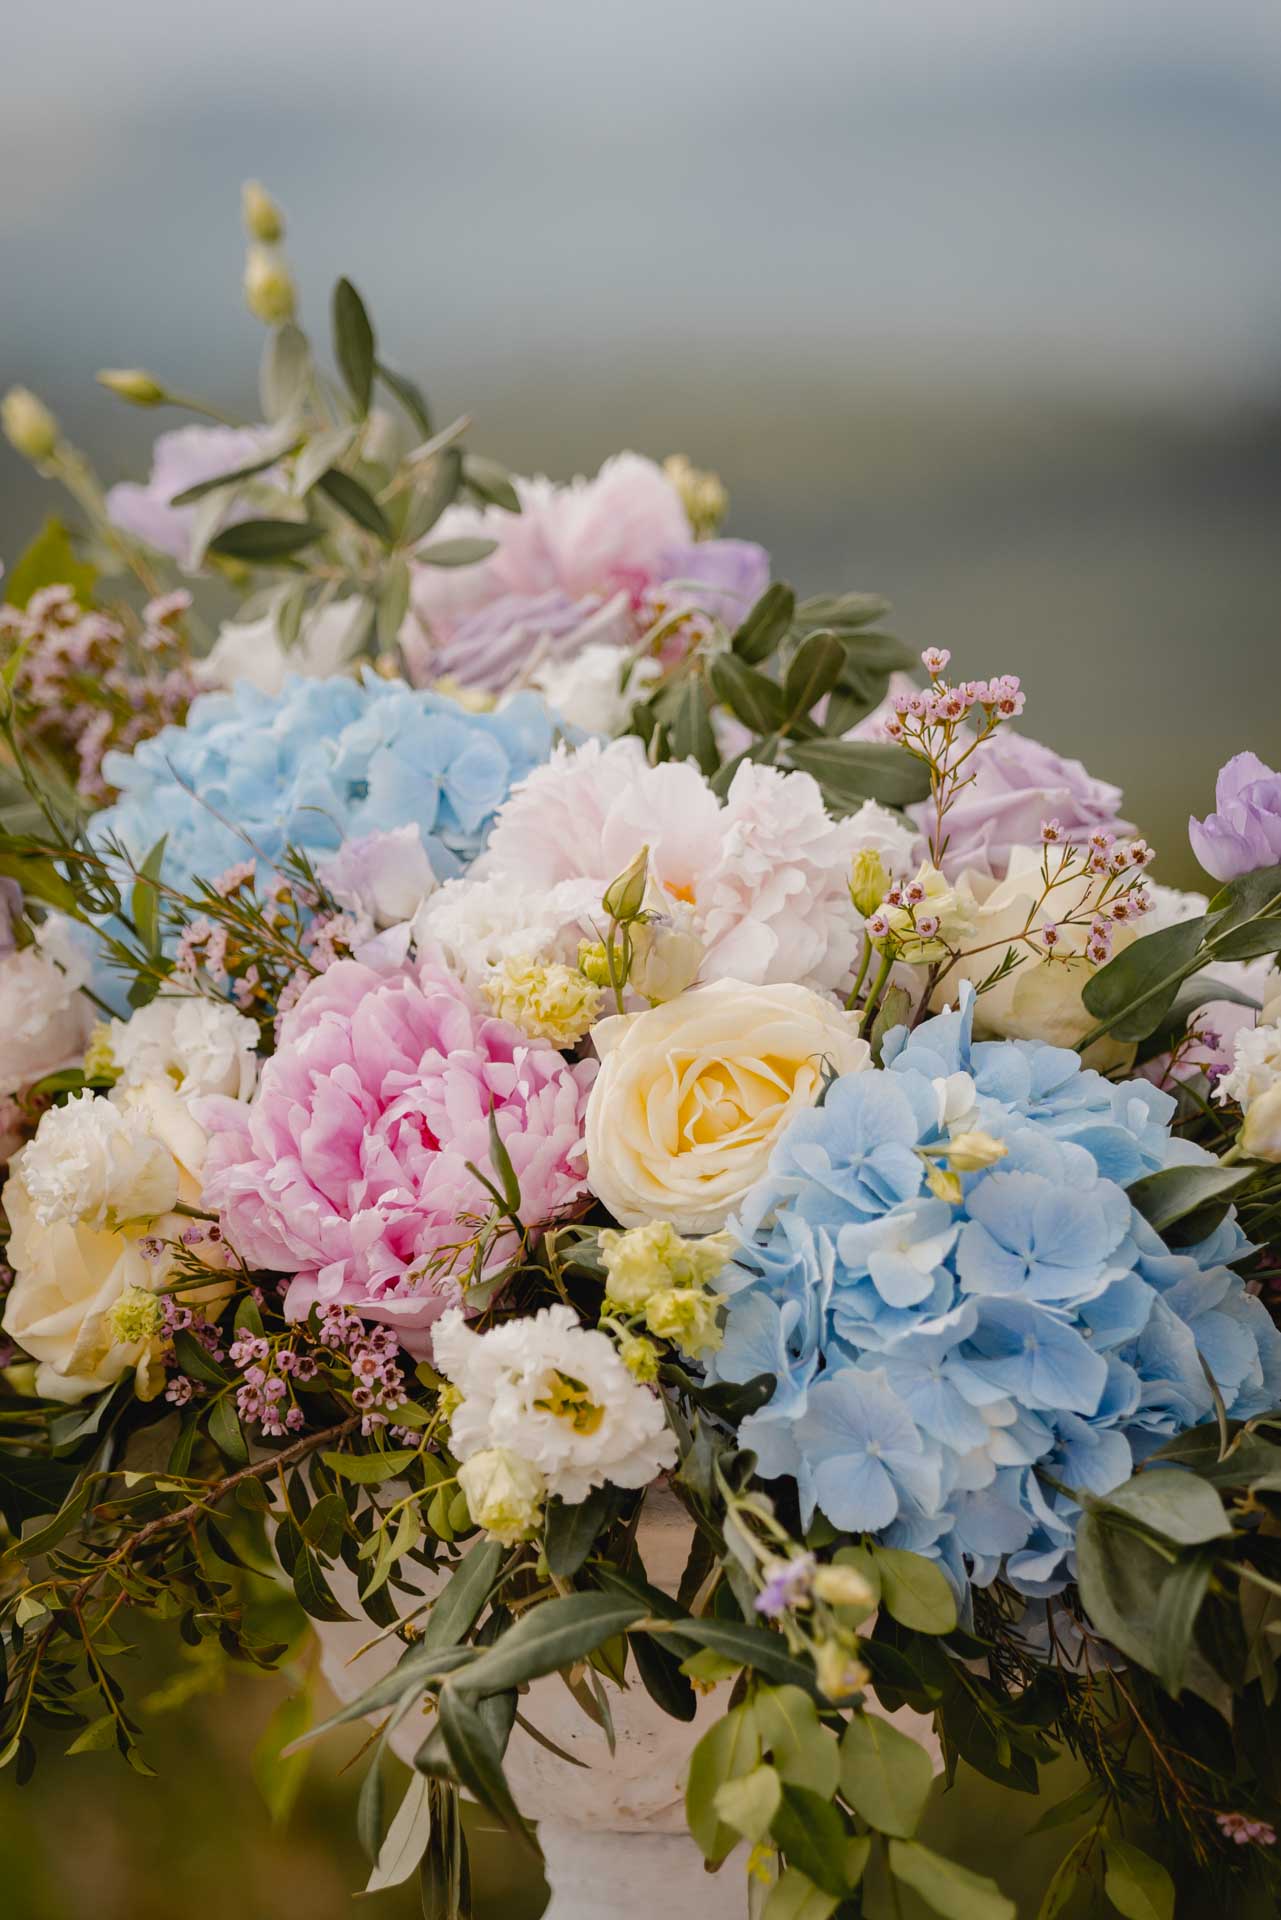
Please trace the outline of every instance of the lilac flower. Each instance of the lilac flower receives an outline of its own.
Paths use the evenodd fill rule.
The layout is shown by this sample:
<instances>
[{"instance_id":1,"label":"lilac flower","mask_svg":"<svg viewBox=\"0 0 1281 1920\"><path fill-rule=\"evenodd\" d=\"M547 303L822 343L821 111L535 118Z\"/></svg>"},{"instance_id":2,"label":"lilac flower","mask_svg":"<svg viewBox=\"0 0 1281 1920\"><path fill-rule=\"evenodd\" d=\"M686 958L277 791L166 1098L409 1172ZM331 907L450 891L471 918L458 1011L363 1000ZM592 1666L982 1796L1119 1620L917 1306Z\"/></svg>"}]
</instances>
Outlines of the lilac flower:
<instances>
[{"instance_id":1,"label":"lilac flower","mask_svg":"<svg viewBox=\"0 0 1281 1920\"><path fill-rule=\"evenodd\" d=\"M245 428L192 426L159 435L154 445L152 471L146 484L120 483L110 489L105 505L112 523L187 567L194 565L193 535L199 514L199 506L173 507L173 498L193 486L252 464L271 448L272 430L265 427ZM226 516L228 523L247 517L251 509L243 507Z\"/></svg>"},{"instance_id":2,"label":"lilac flower","mask_svg":"<svg viewBox=\"0 0 1281 1920\"><path fill-rule=\"evenodd\" d=\"M1203 820L1189 819L1189 836L1194 853L1207 872L1224 882L1281 862L1281 774L1267 767L1254 753L1245 752L1232 757L1219 772L1216 785L1216 809Z\"/></svg>"},{"instance_id":3,"label":"lilac flower","mask_svg":"<svg viewBox=\"0 0 1281 1920\"><path fill-rule=\"evenodd\" d=\"M816 1563L814 1555L805 1553L786 1560L777 1560L767 1565L765 1584L755 1601L755 1610L768 1618L774 1618L791 1609L807 1604Z\"/></svg>"},{"instance_id":4,"label":"lilac flower","mask_svg":"<svg viewBox=\"0 0 1281 1920\"><path fill-rule=\"evenodd\" d=\"M983 745L969 764L970 784L960 788L947 814L948 844L942 866L950 878L966 868L1004 877L1013 848L1042 842L1046 824L1052 825L1054 843L1084 846L1093 833L1124 834L1131 830L1119 813L1123 798L1119 788L1092 776L1080 761L1064 758L1041 742L1009 729L1002 729ZM933 802L907 809L925 832L932 823Z\"/></svg>"}]
</instances>

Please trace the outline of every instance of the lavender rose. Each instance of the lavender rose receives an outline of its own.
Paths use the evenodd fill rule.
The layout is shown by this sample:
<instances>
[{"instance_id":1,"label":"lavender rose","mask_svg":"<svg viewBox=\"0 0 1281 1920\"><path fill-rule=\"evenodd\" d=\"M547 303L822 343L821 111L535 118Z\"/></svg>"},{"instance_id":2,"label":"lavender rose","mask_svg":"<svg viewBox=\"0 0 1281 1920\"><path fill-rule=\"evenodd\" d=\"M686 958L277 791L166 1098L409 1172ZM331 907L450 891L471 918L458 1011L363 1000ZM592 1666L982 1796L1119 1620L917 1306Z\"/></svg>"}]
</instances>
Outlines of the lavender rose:
<instances>
[{"instance_id":1,"label":"lavender rose","mask_svg":"<svg viewBox=\"0 0 1281 1920\"><path fill-rule=\"evenodd\" d=\"M1061 844L1083 845L1096 830L1119 836L1134 832L1132 826L1121 818L1122 790L1091 775L1080 761L1064 758L1040 742L1009 729L1002 729L973 756L974 779L961 790L947 817L948 843L943 865L950 879L966 868L1004 878L1014 848L1040 843L1042 822L1057 819ZM934 825L932 802L907 809L924 833Z\"/></svg>"},{"instance_id":2,"label":"lavender rose","mask_svg":"<svg viewBox=\"0 0 1281 1920\"><path fill-rule=\"evenodd\" d=\"M1203 820L1189 819L1189 839L1202 868L1223 883L1281 862L1281 774L1269 768L1254 754L1246 751L1231 758L1219 772L1216 785L1216 810Z\"/></svg>"}]
</instances>

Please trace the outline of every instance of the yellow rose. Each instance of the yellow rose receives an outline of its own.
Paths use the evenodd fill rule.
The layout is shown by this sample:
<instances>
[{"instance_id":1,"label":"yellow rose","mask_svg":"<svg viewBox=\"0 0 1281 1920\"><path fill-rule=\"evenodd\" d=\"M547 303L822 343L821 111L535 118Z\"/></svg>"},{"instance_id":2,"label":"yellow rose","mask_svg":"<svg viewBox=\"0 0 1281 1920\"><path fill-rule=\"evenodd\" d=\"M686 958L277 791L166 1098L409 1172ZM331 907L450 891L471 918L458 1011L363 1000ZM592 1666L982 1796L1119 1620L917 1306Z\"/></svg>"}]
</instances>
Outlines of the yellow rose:
<instances>
[{"instance_id":1,"label":"yellow rose","mask_svg":"<svg viewBox=\"0 0 1281 1920\"><path fill-rule=\"evenodd\" d=\"M859 1072L870 1065L870 1048L857 1035L855 1018L807 988L793 985L754 986L724 979L645 1012L605 1019L592 1030L602 1067L590 1096L586 1119L589 1186L623 1226L638 1226L654 1219L668 1220L683 1234L717 1231L765 1170L774 1142L792 1117L818 1099L826 1075Z\"/></svg>"}]
</instances>

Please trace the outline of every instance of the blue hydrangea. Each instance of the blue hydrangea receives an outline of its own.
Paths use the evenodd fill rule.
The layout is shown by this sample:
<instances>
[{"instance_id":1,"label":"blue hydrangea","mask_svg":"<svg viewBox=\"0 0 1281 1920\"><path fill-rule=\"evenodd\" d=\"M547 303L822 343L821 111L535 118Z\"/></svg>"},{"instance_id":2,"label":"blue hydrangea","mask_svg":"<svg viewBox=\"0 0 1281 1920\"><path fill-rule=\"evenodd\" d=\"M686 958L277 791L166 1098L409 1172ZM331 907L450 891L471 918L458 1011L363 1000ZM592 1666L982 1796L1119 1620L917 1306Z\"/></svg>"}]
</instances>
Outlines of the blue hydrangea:
<instances>
[{"instance_id":1,"label":"blue hydrangea","mask_svg":"<svg viewBox=\"0 0 1281 1920\"><path fill-rule=\"evenodd\" d=\"M438 878L456 876L483 846L495 813L516 782L549 756L554 724L539 699L521 694L496 713L472 714L446 698L367 674L363 682L343 677L320 680L293 678L273 697L240 683L234 692L204 694L192 704L185 726L169 726L130 753L107 755L103 773L121 797L95 817L91 831L98 846L117 839L137 862L165 835L164 877L181 889L197 876L208 880L256 853L271 864L291 844L320 859L335 850L344 839L416 823Z\"/></svg>"},{"instance_id":2,"label":"blue hydrangea","mask_svg":"<svg viewBox=\"0 0 1281 1920\"><path fill-rule=\"evenodd\" d=\"M794 1477L807 1523L817 1507L841 1530L868 1533L939 1559L959 1587L1004 1575L1029 1596L1056 1592L1070 1577L1078 1505L1064 1489L1109 1492L1164 1440L1215 1415L1208 1368L1232 1417L1245 1419L1281 1403L1281 1334L1231 1266L1249 1249L1232 1215L1201 1245L1173 1251L1135 1210L1124 1188L1145 1174L1210 1156L1170 1134L1175 1101L1143 1080L1116 1086L1082 1065L1077 1053L1027 1041L973 1043L973 988L965 988L960 1010L888 1036L882 1070L844 1077L787 1129L733 1228L739 1240L725 1340L712 1372L728 1382L775 1374L774 1397L741 1428L766 1477ZM1007 1151L990 1169L962 1175L960 1204L935 1196L926 1177L952 1131L992 1134Z\"/></svg>"}]
</instances>

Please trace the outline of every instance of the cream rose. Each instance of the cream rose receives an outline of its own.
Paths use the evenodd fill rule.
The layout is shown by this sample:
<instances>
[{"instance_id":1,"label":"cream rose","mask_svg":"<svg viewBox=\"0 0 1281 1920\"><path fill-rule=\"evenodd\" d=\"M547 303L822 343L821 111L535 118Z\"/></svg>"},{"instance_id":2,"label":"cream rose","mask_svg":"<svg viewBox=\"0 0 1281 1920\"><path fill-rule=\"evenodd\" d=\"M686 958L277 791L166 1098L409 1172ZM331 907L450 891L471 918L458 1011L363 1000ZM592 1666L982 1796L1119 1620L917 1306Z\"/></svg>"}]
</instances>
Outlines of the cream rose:
<instances>
[{"instance_id":1,"label":"cream rose","mask_svg":"<svg viewBox=\"0 0 1281 1920\"><path fill-rule=\"evenodd\" d=\"M684 1233L709 1233L719 1229L764 1171L777 1136L794 1115L815 1102L827 1073L850 1074L870 1066L870 1046L857 1036L855 1019L810 989L793 985L755 986L724 979L640 1014L616 1016L598 1023L592 1036L603 1065L590 1095L586 1119L589 1186L624 1227L662 1218Z\"/></svg>"},{"instance_id":2,"label":"cream rose","mask_svg":"<svg viewBox=\"0 0 1281 1920\"><path fill-rule=\"evenodd\" d=\"M206 1135L168 1082L128 1089L109 1100L88 1096L45 1114L35 1137L13 1160L3 1197L11 1228L7 1257L16 1277L3 1311L3 1331L37 1362L36 1389L47 1397L71 1402L101 1390L133 1370L139 1396L151 1399L163 1386L160 1289L176 1275L171 1246L190 1221L169 1210L176 1199L198 1205ZM229 1297L230 1283L216 1282L183 1292L182 1301L216 1313ZM123 1209L146 1217L123 1231L108 1225ZM142 1251L142 1225L154 1243ZM206 1262L217 1256L207 1247L201 1253Z\"/></svg>"}]
</instances>

